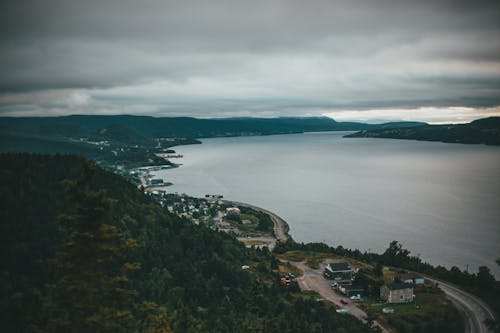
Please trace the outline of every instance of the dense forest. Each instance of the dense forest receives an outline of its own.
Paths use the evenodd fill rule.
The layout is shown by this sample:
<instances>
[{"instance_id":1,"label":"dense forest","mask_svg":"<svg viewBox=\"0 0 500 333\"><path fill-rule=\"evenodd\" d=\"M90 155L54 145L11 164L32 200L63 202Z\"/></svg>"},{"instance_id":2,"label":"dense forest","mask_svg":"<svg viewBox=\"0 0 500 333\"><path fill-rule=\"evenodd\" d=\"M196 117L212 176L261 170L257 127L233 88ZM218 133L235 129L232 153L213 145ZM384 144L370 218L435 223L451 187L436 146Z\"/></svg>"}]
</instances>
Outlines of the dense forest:
<instances>
[{"instance_id":1,"label":"dense forest","mask_svg":"<svg viewBox=\"0 0 500 333\"><path fill-rule=\"evenodd\" d=\"M267 251L247 248L230 236L190 222L168 213L149 197L121 178L77 157L24 154L0 154L0 219L1 223L0 314L3 330L7 332L298 332L368 332L368 328L350 316L337 314L329 305L280 285L276 269L278 260ZM241 269L246 264L251 269Z\"/></svg>"},{"instance_id":2,"label":"dense forest","mask_svg":"<svg viewBox=\"0 0 500 333\"><path fill-rule=\"evenodd\" d=\"M435 141L450 143L480 144L495 145L500 145L500 117L491 117L489 118L479 119L467 124L427 125L403 128L392 128L365 130L344 136L350 138L362 137L379 138L406 139L410 140Z\"/></svg>"}]
</instances>

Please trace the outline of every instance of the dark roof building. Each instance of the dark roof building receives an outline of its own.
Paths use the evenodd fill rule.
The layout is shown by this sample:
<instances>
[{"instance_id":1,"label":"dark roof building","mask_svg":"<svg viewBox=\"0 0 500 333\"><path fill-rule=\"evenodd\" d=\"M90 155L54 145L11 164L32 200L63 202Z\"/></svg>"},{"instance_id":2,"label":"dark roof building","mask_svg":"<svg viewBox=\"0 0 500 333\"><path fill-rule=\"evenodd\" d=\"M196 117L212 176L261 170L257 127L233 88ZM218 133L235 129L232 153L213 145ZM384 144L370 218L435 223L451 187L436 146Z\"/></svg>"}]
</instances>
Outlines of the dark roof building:
<instances>
[{"instance_id":1,"label":"dark roof building","mask_svg":"<svg viewBox=\"0 0 500 333\"><path fill-rule=\"evenodd\" d=\"M344 262L338 262L336 263L330 263L325 267L324 274L326 278L333 279L340 281L351 281L352 279L352 269L350 265L348 263Z\"/></svg>"},{"instance_id":2,"label":"dark roof building","mask_svg":"<svg viewBox=\"0 0 500 333\"><path fill-rule=\"evenodd\" d=\"M352 299L360 299L364 297L365 295L365 291L363 287L357 285L353 285L347 284L349 285L340 285L339 290L348 297Z\"/></svg>"},{"instance_id":3,"label":"dark roof building","mask_svg":"<svg viewBox=\"0 0 500 333\"><path fill-rule=\"evenodd\" d=\"M337 263L331 263L326 266L329 267L330 270L335 271L351 271L351 267L348 263L344 262L341 262Z\"/></svg>"}]
</instances>

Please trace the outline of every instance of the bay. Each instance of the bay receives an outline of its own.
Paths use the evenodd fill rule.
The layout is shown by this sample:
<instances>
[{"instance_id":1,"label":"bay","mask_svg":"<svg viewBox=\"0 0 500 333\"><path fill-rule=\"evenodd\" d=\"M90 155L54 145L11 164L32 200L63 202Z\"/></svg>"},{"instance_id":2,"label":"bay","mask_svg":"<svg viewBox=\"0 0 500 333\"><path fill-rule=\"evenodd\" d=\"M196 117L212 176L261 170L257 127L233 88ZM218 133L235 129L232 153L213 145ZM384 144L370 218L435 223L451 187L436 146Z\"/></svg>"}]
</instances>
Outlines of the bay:
<instances>
[{"instance_id":1,"label":"bay","mask_svg":"<svg viewBox=\"0 0 500 333\"><path fill-rule=\"evenodd\" d=\"M313 133L267 136L205 139L201 145L180 146L174 149L185 157L175 161L183 164L180 168L158 171L155 175L175 184L167 190L200 197L206 194L221 194L227 199L251 203L277 213L290 224L290 233L295 240L301 242L324 242L330 245L370 251L383 252L391 240L397 240L414 254L431 263L475 271L481 265L488 265L496 275L500 277L500 270L494 261L500 257L500 147L382 139L343 139L344 132Z\"/></svg>"}]
</instances>

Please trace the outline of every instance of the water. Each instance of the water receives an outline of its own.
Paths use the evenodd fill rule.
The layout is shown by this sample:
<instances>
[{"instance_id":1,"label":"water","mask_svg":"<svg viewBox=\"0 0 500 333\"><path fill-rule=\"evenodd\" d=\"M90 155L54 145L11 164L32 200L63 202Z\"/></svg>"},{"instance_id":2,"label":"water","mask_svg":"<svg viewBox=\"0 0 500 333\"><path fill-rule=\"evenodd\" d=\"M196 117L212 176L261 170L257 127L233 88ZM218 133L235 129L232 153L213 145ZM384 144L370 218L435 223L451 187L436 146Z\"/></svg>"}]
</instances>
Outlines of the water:
<instances>
[{"instance_id":1,"label":"water","mask_svg":"<svg viewBox=\"0 0 500 333\"><path fill-rule=\"evenodd\" d=\"M175 184L168 190L201 197L207 194L222 194L225 198L255 204L277 213L290 224L290 232L295 240L305 242L320 241L336 246L383 252L391 240L398 240L414 254L429 262L474 271L481 265L488 265L498 278L500 270L494 261L500 256L500 147L379 139L342 139L343 133L331 132L272 136L204 139L202 145L176 147L176 151L184 155L181 168L158 171L158 175Z\"/></svg>"}]
</instances>

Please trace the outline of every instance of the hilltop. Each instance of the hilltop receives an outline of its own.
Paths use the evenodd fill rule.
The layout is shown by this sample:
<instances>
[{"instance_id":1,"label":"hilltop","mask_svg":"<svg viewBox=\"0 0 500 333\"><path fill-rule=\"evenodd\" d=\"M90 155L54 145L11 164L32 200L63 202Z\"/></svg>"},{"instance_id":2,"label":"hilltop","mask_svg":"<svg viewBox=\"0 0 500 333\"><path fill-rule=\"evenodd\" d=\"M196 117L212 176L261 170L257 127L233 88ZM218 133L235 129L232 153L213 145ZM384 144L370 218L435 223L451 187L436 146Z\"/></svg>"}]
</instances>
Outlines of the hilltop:
<instances>
[{"instance_id":1,"label":"hilltop","mask_svg":"<svg viewBox=\"0 0 500 333\"><path fill-rule=\"evenodd\" d=\"M339 122L327 117L293 117L271 118L223 118L201 119L186 117L160 117L121 115L109 116L74 115L58 117L28 117L22 118L6 117L0 118L0 132L2 133L47 136L79 137L93 133L99 132L104 128L111 126L119 126L123 129L128 128L140 135L148 138L169 137L200 138L232 136L264 135L297 133L319 131L340 131L369 130L390 127L409 127L426 124L417 122L397 122L382 124L369 124L353 122Z\"/></svg>"}]
</instances>

